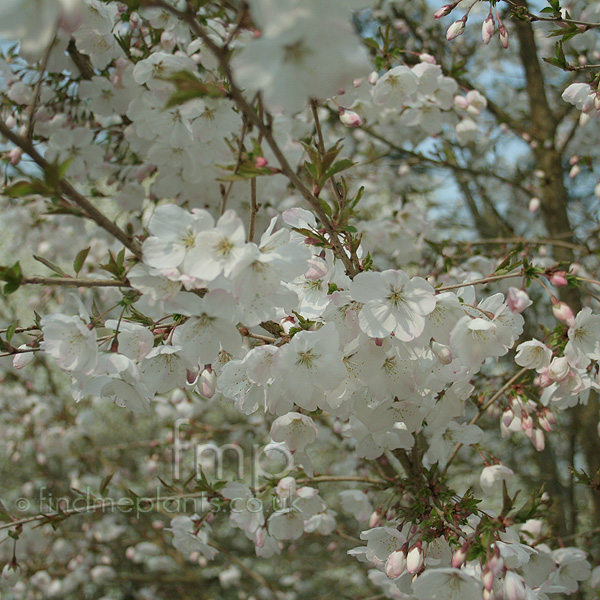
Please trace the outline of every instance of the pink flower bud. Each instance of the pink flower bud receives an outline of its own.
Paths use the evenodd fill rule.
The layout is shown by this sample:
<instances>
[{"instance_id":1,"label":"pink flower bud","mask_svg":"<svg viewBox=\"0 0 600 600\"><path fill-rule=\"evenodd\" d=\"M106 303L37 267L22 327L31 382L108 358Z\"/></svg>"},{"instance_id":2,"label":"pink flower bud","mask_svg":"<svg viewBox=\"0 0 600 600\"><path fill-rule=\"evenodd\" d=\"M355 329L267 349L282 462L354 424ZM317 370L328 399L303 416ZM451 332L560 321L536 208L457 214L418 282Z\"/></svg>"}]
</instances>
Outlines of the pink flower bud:
<instances>
[{"instance_id":1,"label":"pink flower bud","mask_svg":"<svg viewBox=\"0 0 600 600\"><path fill-rule=\"evenodd\" d=\"M419 56L419 60L422 62L432 64L436 64L436 60L435 57L427 53L421 53Z\"/></svg>"},{"instance_id":2,"label":"pink flower bud","mask_svg":"<svg viewBox=\"0 0 600 600\"><path fill-rule=\"evenodd\" d=\"M526 308L532 304L532 302L529 298L528 294L523 290L514 287L510 287L507 296L507 303L510 310L514 313L522 313Z\"/></svg>"},{"instance_id":3,"label":"pink flower bud","mask_svg":"<svg viewBox=\"0 0 600 600\"><path fill-rule=\"evenodd\" d=\"M549 278L550 283L556 287L563 287L568 285L568 282L566 278L566 271L555 271Z\"/></svg>"},{"instance_id":4,"label":"pink flower bud","mask_svg":"<svg viewBox=\"0 0 600 600\"><path fill-rule=\"evenodd\" d=\"M576 177L581 171L581 167L577 164L576 164L572 166L569 172L569 177L572 179Z\"/></svg>"},{"instance_id":5,"label":"pink flower bud","mask_svg":"<svg viewBox=\"0 0 600 600\"><path fill-rule=\"evenodd\" d=\"M448 41L450 41L458 37L464 33L466 24L466 17L462 19L454 22L448 29L446 33L446 37Z\"/></svg>"},{"instance_id":6,"label":"pink flower bud","mask_svg":"<svg viewBox=\"0 0 600 600\"><path fill-rule=\"evenodd\" d=\"M363 121L361 117L355 112L351 110L340 108L340 122L348 127L354 128L362 125Z\"/></svg>"},{"instance_id":7,"label":"pink flower bud","mask_svg":"<svg viewBox=\"0 0 600 600\"><path fill-rule=\"evenodd\" d=\"M438 20L450 14L455 7L457 3L452 3L454 4L447 4L443 6L434 13L434 20Z\"/></svg>"},{"instance_id":8,"label":"pink flower bud","mask_svg":"<svg viewBox=\"0 0 600 600\"><path fill-rule=\"evenodd\" d=\"M542 451L545 446L545 439L544 432L540 429L532 429L532 435L530 438L534 447L538 451Z\"/></svg>"},{"instance_id":9,"label":"pink flower bud","mask_svg":"<svg viewBox=\"0 0 600 600\"><path fill-rule=\"evenodd\" d=\"M507 408L503 413L501 420L502 424L506 427L509 427L512 422L514 418L514 414L510 408Z\"/></svg>"},{"instance_id":10,"label":"pink flower bud","mask_svg":"<svg viewBox=\"0 0 600 600\"><path fill-rule=\"evenodd\" d=\"M513 571L506 571L503 588L505 600L525 600L527 595L525 585L520 577Z\"/></svg>"},{"instance_id":11,"label":"pink flower bud","mask_svg":"<svg viewBox=\"0 0 600 600\"><path fill-rule=\"evenodd\" d=\"M409 552L407 556L406 563L406 568L409 573L414 574L418 572L423 564L423 554L420 545L415 545Z\"/></svg>"},{"instance_id":12,"label":"pink flower bud","mask_svg":"<svg viewBox=\"0 0 600 600\"><path fill-rule=\"evenodd\" d=\"M443 365L447 365L451 363L453 359L452 353L449 347L440 343L433 341L431 345L432 351L437 358Z\"/></svg>"},{"instance_id":13,"label":"pink flower bud","mask_svg":"<svg viewBox=\"0 0 600 600\"><path fill-rule=\"evenodd\" d=\"M10 587L14 587L17 583L19 579L20 573L20 566L14 561L9 562L3 567L1 578L4 583Z\"/></svg>"},{"instance_id":14,"label":"pink flower bud","mask_svg":"<svg viewBox=\"0 0 600 600\"><path fill-rule=\"evenodd\" d=\"M198 390L202 396L208 399L213 398L216 388L216 382L217 380L215 372L211 369L208 368L203 370L200 376L198 383Z\"/></svg>"},{"instance_id":15,"label":"pink flower bud","mask_svg":"<svg viewBox=\"0 0 600 600\"><path fill-rule=\"evenodd\" d=\"M533 214L534 213L538 210L541 204L541 202L539 198L538 197L534 197L530 199L528 207L529 212Z\"/></svg>"},{"instance_id":16,"label":"pink flower bud","mask_svg":"<svg viewBox=\"0 0 600 600\"><path fill-rule=\"evenodd\" d=\"M14 355L13 360L13 367L17 369L21 369L30 364L34 357L34 352L21 352ZM28 348L25 344L21 346L19 346L19 350L22 350Z\"/></svg>"},{"instance_id":17,"label":"pink flower bud","mask_svg":"<svg viewBox=\"0 0 600 600\"><path fill-rule=\"evenodd\" d=\"M501 25L499 29L499 37L501 45L506 49L509 45L509 35L507 29L503 26L505 25Z\"/></svg>"},{"instance_id":18,"label":"pink flower bud","mask_svg":"<svg viewBox=\"0 0 600 600\"><path fill-rule=\"evenodd\" d=\"M577 155L573 155L569 160L569 165L572 166L576 164L579 160L579 158Z\"/></svg>"},{"instance_id":19,"label":"pink flower bud","mask_svg":"<svg viewBox=\"0 0 600 600\"><path fill-rule=\"evenodd\" d=\"M466 97L459 95L458 95L454 97L454 104L457 108L461 110L465 110L469 107L469 103Z\"/></svg>"},{"instance_id":20,"label":"pink flower bud","mask_svg":"<svg viewBox=\"0 0 600 600\"><path fill-rule=\"evenodd\" d=\"M482 23L482 38L485 45L489 44L490 40L491 40L495 30L495 23L492 14L490 13L486 20Z\"/></svg>"},{"instance_id":21,"label":"pink flower bud","mask_svg":"<svg viewBox=\"0 0 600 600\"><path fill-rule=\"evenodd\" d=\"M368 524L369 528L374 528L378 526L381 521L381 513L377 510L375 510L370 516Z\"/></svg>"},{"instance_id":22,"label":"pink flower bud","mask_svg":"<svg viewBox=\"0 0 600 600\"><path fill-rule=\"evenodd\" d=\"M396 550L389 555L386 561L385 566L385 572L388 578L394 579L398 577L403 574L406 569L407 565L407 560L405 555L402 550Z\"/></svg>"},{"instance_id":23,"label":"pink flower bud","mask_svg":"<svg viewBox=\"0 0 600 600\"><path fill-rule=\"evenodd\" d=\"M575 323L575 318L572 310L566 303L561 301L554 304L552 308L552 312L556 319L566 324L570 327L573 327Z\"/></svg>"},{"instance_id":24,"label":"pink flower bud","mask_svg":"<svg viewBox=\"0 0 600 600\"><path fill-rule=\"evenodd\" d=\"M10 159L11 164L14 166L18 165L20 163L22 156L22 152L21 148L17 147L15 147L10 151L8 155Z\"/></svg>"},{"instance_id":25,"label":"pink flower bud","mask_svg":"<svg viewBox=\"0 0 600 600\"><path fill-rule=\"evenodd\" d=\"M545 414L542 413L538 415L538 423L539 425L545 432L550 433L552 429L551 425L548 421L545 415Z\"/></svg>"},{"instance_id":26,"label":"pink flower bud","mask_svg":"<svg viewBox=\"0 0 600 600\"><path fill-rule=\"evenodd\" d=\"M452 559L451 566L454 568L461 568L464 564L468 555L469 543L465 542L459 549L454 552Z\"/></svg>"},{"instance_id":27,"label":"pink flower bud","mask_svg":"<svg viewBox=\"0 0 600 600\"><path fill-rule=\"evenodd\" d=\"M269 164L268 163L267 159L261 156L257 156L259 157L255 157L254 162L255 167L259 168L263 168L267 166Z\"/></svg>"},{"instance_id":28,"label":"pink flower bud","mask_svg":"<svg viewBox=\"0 0 600 600\"><path fill-rule=\"evenodd\" d=\"M377 82L379 78L377 71L373 71L369 74L368 79L368 81L370 85L374 86Z\"/></svg>"},{"instance_id":29,"label":"pink flower bud","mask_svg":"<svg viewBox=\"0 0 600 600\"><path fill-rule=\"evenodd\" d=\"M485 590L489 592L492 590L495 577L494 574L487 564L482 573L482 581Z\"/></svg>"}]
</instances>

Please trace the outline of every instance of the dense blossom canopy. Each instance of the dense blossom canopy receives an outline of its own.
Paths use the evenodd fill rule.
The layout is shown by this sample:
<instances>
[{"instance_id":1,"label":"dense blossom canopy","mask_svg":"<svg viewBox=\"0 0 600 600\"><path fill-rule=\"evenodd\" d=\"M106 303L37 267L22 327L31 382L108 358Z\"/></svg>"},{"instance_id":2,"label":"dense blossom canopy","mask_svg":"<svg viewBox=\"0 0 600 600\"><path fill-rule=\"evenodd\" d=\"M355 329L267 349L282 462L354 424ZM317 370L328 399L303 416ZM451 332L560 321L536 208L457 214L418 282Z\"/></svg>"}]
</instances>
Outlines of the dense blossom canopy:
<instances>
[{"instance_id":1,"label":"dense blossom canopy","mask_svg":"<svg viewBox=\"0 0 600 600\"><path fill-rule=\"evenodd\" d=\"M600 3L551 1L537 12L524 1L460 1L440 7L424 2L345 0L8 0L0 4L0 128L3 168L2 322L3 414L0 420L9 485L1 507L2 598L167 599L206 585L213 597L304 599L331 585L336 596L429 600L540 600L599 587L599 544L582 544L600 525L600 433L598 426L600 335L596 158ZM294 566L285 577L267 560L279 555ZM520 60L517 87L498 82ZM331 561L332 570L309 567L315 556ZM238 462L233 470L222 468L226 452Z\"/></svg>"}]
</instances>

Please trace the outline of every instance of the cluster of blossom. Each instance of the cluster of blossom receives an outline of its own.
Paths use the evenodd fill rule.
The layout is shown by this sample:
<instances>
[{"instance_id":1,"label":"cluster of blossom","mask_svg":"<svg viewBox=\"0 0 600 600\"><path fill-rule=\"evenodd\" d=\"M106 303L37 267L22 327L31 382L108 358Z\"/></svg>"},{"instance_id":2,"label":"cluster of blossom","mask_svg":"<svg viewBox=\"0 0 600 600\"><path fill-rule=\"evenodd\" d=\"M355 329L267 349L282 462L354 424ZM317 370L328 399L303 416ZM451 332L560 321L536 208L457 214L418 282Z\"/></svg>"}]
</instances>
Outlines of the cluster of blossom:
<instances>
[{"instance_id":1,"label":"cluster of blossom","mask_svg":"<svg viewBox=\"0 0 600 600\"><path fill-rule=\"evenodd\" d=\"M370 573L371 579L383 588L387 596L398 600L440 598L447 600L466 599L470 600L502 598L508 599L547 600L547 593L572 593L577 590L579 581L587 579L592 572L584 552L573 546L553 551L543 543L532 546L532 539L540 536L540 522L535 520L528 521L518 530L510 526L500 533L489 549L490 554L484 566L467 558L473 532L477 525L475 518L464 530L465 544L453 552L445 538L438 538L427 543L416 540L417 529L395 522L363 531L360 536L367 544L349 552L362 562L375 566L377 570Z\"/></svg>"},{"instance_id":2,"label":"cluster of blossom","mask_svg":"<svg viewBox=\"0 0 600 600\"><path fill-rule=\"evenodd\" d=\"M507 30L501 20L497 10L495 2L490 2L488 17L483 21L482 28L482 40L485 45L489 44L496 31L496 25L492 11L493 7L498 23L498 34L500 43L505 50L509 45L509 35ZM458 37L464 33L469 14L478 1L476 0L469 5L464 15L461 19L454 22L448 29L446 35L447 40L450 41ZM463 0L460 0L443 6L434 13L434 19L438 20L452 13L453 11Z\"/></svg>"},{"instance_id":3,"label":"cluster of blossom","mask_svg":"<svg viewBox=\"0 0 600 600\"><path fill-rule=\"evenodd\" d=\"M152 331L137 323L105 321L111 351L98 351L97 328L88 327L89 317L56 314L42 318L45 350L74 378L76 398L87 393L111 398L133 410L149 410L149 400L178 386L194 385L208 398L218 391L247 416L260 409L278 415L272 425L271 440L284 444L308 475L313 467L305 448L317 440L317 425L306 413L321 409L334 417L360 457L372 460L391 450L412 448L415 434L422 431L430 442L425 461L444 464L456 443L469 444L480 442L483 430L463 422L466 401L473 389L470 382L488 357L505 356L523 330L522 304L510 306L501 293L477 302L473 288L466 285L458 292L436 292L429 282L397 270L361 272L350 281L329 252L307 244L304 235L271 224L258 244L246 242L243 223L229 210L215 223L205 210L187 212L172 204L158 207L148 225L150 235L143 244L144 263L130 270L131 284L144 295L135 305L156 324ZM542 404L564 409L585 398L584 392L598 385L584 369L600 357L597 328L600 317L585 308L574 319L564 357L551 359L552 351L536 340L519 345L516 364L538 370ZM262 557L280 550L276 540L295 539L305 531L332 531L336 520L313 488L303 487L294 492L294 504L267 517L251 506L232 515L232 523L245 531ZM488 584L485 573L478 572L484 584L476 583L477 569L449 567L451 560L423 562L421 544L402 550L412 536L390 527L365 531L367 541L376 532L395 532L396 554L378 557L375 563L402 586L425 567L435 568L438 577L454 577L468 587L492 589L506 569L501 563ZM543 447L543 432L533 426L531 413L536 411L539 425L550 423L545 409L514 400L502 419L512 416L506 430L515 430L518 419L538 450ZM202 552L206 541L188 521L174 523L175 545ZM284 221L298 228L316 230L316 222L310 212L295 208L283 214ZM268 319L280 326L282 340L268 343L254 328ZM229 484L221 493L226 499L251 499L253 491L239 484ZM295 479L282 478L276 491L284 499ZM526 585L508 572L502 586ZM260 340L258 345L243 343L240 330ZM528 561L520 560L508 569L521 568ZM414 583L417 598L424 583ZM185 544L193 529L195 541Z\"/></svg>"},{"instance_id":4,"label":"cluster of blossom","mask_svg":"<svg viewBox=\"0 0 600 600\"><path fill-rule=\"evenodd\" d=\"M87 0L78 7L78 25L72 36L78 51L90 56L94 69L107 69L108 76L95 75L78 83L76 96L69 99L68 110L60 114L42 107L35 114L35 133L48 142L47 159L62 163L69 160L69 176L83 183L100 179L117 183L119 205L131 211L146 197L148 180L152 196L177 198L206 206L220 202L219 166L233 162L226 139L235 137L241 128L241 119L227 99L202 98L164 109L174 89L169 79L182 71L197 73L201 69L204 81L211 84L217 76L215 60L200 40L192 39L188 29L161 8L141 9L125 24L116 5ZM260 88L267 108L285 111L277 117L276 139L290 163L302 162L302 149L296 140L309 134L309 126L303 114L295 115L305 107L307 96L323 98L342 93L334 103L343 123L353 127L364 122L378 133L394 128L400 136L416 142L441 132L444 125L456 126L456 135L461 145L475 141L480 131L472 117L486 104L482 96L469 105L459 98L452 105L458 86L452 78L442 75L442 69L430 55L422 54L420 65L395 67L383 73L371 72L364 48L347 26L332 26L347 18L350 7L340 3L323 10L318 2L292 10L285 4L260 16L260 3L254 11L262 35L257 40L234 39L241 49L232 65L235 81L248 92ZM36 92L25 69L18 78L6 64L7 96L19 107L26 107ZM60 29L50 55L49 71L75 70L75 66L64 53L69 41L70 30ZM165 31L151 52L142 53L137 46L148 45L148 31L142 20ZM125 34L141 40L127 57L116 37ZM26 128L32 115L18 109L12 117L17 125ZM224 23L211 19L212 27L221 40L228 34ZM109 138L119 139L118 150L106 148L106 130L110 130ZM261 187L281 191L281 185L261 178ZM327 49L334 43L348 50L333 56ZM44 102L58 102L49 89L44 89ZM290 43L289 23L293 23L297 47ZM230 202L240 202L241 196L236 186ZM452 107L469 115L457 120ZM274 159L269 150L265 150L266 165ZM291 82L283 84L277 69ZM303 43L314 48L309 52L303 51ZM198 193L198 183L203 182L201 199ZM340 65L340 56L345 59L346 68ZM326 37L327 45L316 41Z\"/></svg>"}]
</instances>

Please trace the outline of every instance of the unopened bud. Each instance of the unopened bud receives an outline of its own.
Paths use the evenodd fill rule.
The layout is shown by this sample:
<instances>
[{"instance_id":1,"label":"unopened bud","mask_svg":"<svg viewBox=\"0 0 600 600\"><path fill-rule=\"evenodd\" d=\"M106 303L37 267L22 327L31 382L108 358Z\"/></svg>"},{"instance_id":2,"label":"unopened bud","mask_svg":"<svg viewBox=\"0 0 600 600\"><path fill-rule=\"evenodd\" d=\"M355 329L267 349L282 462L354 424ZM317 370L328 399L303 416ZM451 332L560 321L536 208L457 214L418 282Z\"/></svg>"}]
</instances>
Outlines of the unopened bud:
<instances>
[{"instance_id":1,"label":"unopened bud","mask_svg":"<svg viewBox=\"0 0 600 600\"><path fill-rule=\"evenodd\" d=\"M566 278L566 271L555 271L549 278L550 283L556 287L563 287L568 285L568 282Z\"/></svg>"},{"instance_id":2,"label":"unopened bud","mask_svg":"<svg viewBox=\"0 0 600 600\"><path fill-rule=\"evenodd\" d=\"M520 577L513 571L508 570L505 575L503 589L505 600L525 600L527 596L525 585Z\"/></svg>"},{"instance_id":3,"label":"unopened bud","mask_svg":"<svg viewBox=\"0 0 600 600\"><path fill-rule=\"evenodd\" d=\"M377 71L373 71L369 74L368 79L368 81L370 85L374 86L377 82L379 78L379 75Z\"/></svg>"},{"instance_id":4,"label":"unopened bud","mask_svg":"<svg viewBox=\"0 0 600 600\"><path fill-rule=\"evenodd\" d=\"M368 524L369 528L374 528L378 526L381 521L381 513L377 510L375 510L370 516Z\"/></svg>"},{"instance_id":5,"label":"unopened bud","mask_svg":"<svg viewBox=\"0 0 600 600\"><path fill-rule=\"evenodd\" d=\"M538 451L542 451L545 446L545 437L544 432L540 429L537 428L532 430L532 434L530 438L534 447Z\"/></svg>"},{"instance_id":6,"label":"unopened bud","mask_svg":"<svg viewBox=\"0 0 600 600\"><path fill-rule=\"evenodd\" d=\"M572 166L569 172L569 177L572 179L576 177L581 171L581 167L577 164L576 164Z\"/></svg>"},{"instance_id":7,"label":"unopened bud","mask_svg":"<svg viewBox=\"0 0 600 600\"><path fill-rule=\"evenodd\" d=\"M13 367L17 369L21 369L25 367L31 363L34 357L34 352L20 352L15 354L13 358ZM27 345L22 345L17 349L22 350L29 349Z\"/></svg>"},{"instance_id":8,"label":"unopened bud","mask_svg":"<svg viewBox=\"0 0 600 600\"><path fill-rule=\"evenodd\" d=\"M451 566L454 568L461 568L464 564L466 560L468 554L469 546L470 546L469 542L465 542L459 549L454 552L452 559Z\"/></svg>"},{"instance_id":9,"label":"unopened bud","mask_svg":"<svg viewBox=\"0 0 600 600\"><path fill-rule=\"evenodd\" d=\"M455 8L457 3L452 3L454 4L447 4L443 6L434 13L434 20L438 20L446 16L451 13L454 8Z\"/></svg>"},{"instance_id":10,"label":"unopened bud","mask_svg":"<svg viewBox=\"0 0 600 600\"><path fill-rule=\"evenodd\" d=\"M17 166L20 162L22 157L22 149L18 147L14 147L8 154L10 161L13 166Z\"/></svg>"},{"instance_id":11,"label":"unopened bud","mask_svg":"<svg viewBox=\"0 0 600 600\"><path fill-rule=\"evenodd\" d=\"M464 33L466 24L466 17L462 17L464 18L454 22L448 29L446 33L446 37L448 41L450 41L458 37Z\"/></svg>"},{"instance_id":12,"label":"unopened bud","mask_svg":"<svg viewBox=\"0 0 600 600\"><path fill-rule=\"evenodd\" d=\"M503 48L507 49L509 45L509 35L507 29L503 26L505 25L501 25L499 29L499 36L500 42Z\"/></svg>"},{"instance_id":13,"label":"unopened bud","mask_svg":"<svg viewBox=\"0 0 600 600\"><path fill-rule=\"evenodd\" d=\"M436 60L435 57L427 53L421 53L419 56L419 60L422 62L432 64L436 64Z\"/></svg>"},{"instance_id":14,"label":"unopened bud","mask_svg":"<svg viewBox=\"0 0 600 600\"><path fill-rule=\"evenodd\" d=\"M259 168L263 168L267 166L269 164L268 163L267 159L261 156L257 156L256 158L255 156L254 163L255 167Z\"/></svg>"},{"instance_id":15,"label":"unopened bud","mask_svg":"<svg viewBox=\"0 0 600 600\"><path fill-rule=\"evenodd\" d=\"M482 573L482 581L485 590L489 592L492 590L495 577L494 574L487 564Z\"/></svg>"},{"instance_id":16,"label":"unopened bud","mask_svg":"<svg viewBox=\"0 0 600 600\"><path fill-rule=\"evenodd\" d=\"M538 210L541 204L541 202L539 198L538 197L534 197L530 199L528 207L529 212L533 214L534 213Z\"/></svg>"},{"instance_id":17,"label":"unopened bud","mask_svg":"<svg viewBox=\"0 0 600 600\"><path fill-rule=\"evenodd\" d=\"M3 582L10 587L14 587L19 580L20 572L20 566L15 562L10 562L4 566L1 577Z\"/></svg>"},{"instance_id":18,"label":"unopened bud","mask_svg":"<svg viewBox=\"0 0 600 600\"><path fill-rule=\"evenodd\" d=\"M353 128L361 126L363 122L362 118L355 112L351 110L340 108L340 122L346 126Z\"/></svg>"},{"instance_id":19,"label":"unopened bud","mask_svg":"<svg viewBox=\"0 0 600 600\"><path fill-rule=\"evenodd\" d=\"M439 343L433 340L431 347L432 351L436 357L442 364L447 365L451 363L453 359L452 353L449 347Z\"/></svg>"},{"instance_id":20,"label":"unopened bud","mask_svg":"<svg viewBox=\"0 0 600 600\"><path fill-rule=\"evenodd\" d=\"M423 564L423 553L421 549L420 545L415 545L409 552L407 556L406 563L406 568L409 573L414 574L418 572Z\"/></svg>"},{"instance_id":21,"label":"unopened bud","mask_svg":"<svg viewBox=\"0 0 600 600\"><path fill-rule=\"evenodd\" d=\"M217 380L215 372L211 369L207 368L202 371L199 379L197 387L200 394L204 397L208 399L212 398L215 392L216 388L216 382Z\"/></svg>"},{"instance_id":22,"label":"unopened bud","mask_svg":"<svg viewBox=\"0 0 600 600\"><path fill-rule=\"evenodd\" d=\"M486 20L482 23L482 38L485 45L489 44L491 40L495 30L495 23L492 14L490 13Z\"/></svg>"},{"instance_id":23,"label":"unopened bud","mask_svg":"<svg viewBox=\"0 0 600 600\"><path fill-rule=\"evenodd\" d=\"M514 287L510 287L507 296L507 303L510 310L514 313L522 313L526 308L532 304L532 302L529 298L528 294L523 290Z\"/></svg>"},{"instance_id":24,"label":"unopened bud","mask_svg":"<svg viewBox=\"0 0 600 600\"><path fill-rule=\"evenodd\" d=\"M406 569L407 565L407 559L403 551L401 549L393 552L389 555L386 561L385 566L385 572L388 578L394 579L398 577L404 573Z\"/></svg>"},{"instance_id":25,"label":"unopened bud","mask_svg":"<svg viewBox=\"0 0 600 600\"><path fill-rule=\"evenodd\" d=\"M561 301L554 304L552 308L552 312L556 319L564 323L570 327L573 327L575 323L575 318L572 310L566 303Z\"/></svg>"}]
</instances>

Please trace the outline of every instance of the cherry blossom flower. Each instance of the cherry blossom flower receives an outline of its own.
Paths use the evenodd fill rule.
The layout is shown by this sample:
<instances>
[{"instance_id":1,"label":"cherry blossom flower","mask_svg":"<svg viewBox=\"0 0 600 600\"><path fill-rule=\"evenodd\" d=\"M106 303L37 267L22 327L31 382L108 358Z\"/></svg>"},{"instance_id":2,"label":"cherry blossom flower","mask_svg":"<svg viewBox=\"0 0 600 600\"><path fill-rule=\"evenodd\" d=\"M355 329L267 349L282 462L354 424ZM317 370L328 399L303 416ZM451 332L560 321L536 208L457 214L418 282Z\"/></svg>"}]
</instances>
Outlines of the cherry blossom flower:
<instances>
[{"instance_id":1,"label":"cherry blossom flower","mask_svg":"<svg viewBox=\"0 0 600 600\"><path fill-rule=\"evenodd\" d=\"M425 325L425 316L434 310L436 303L433 288L424 280L418 277L410 278L402 271L388 270L380 273L370 272L358 274L350 285L349 291L353 299L364 304L359 314L359 323L362 330L368 335L375 338L383 338L393 332L398 339L405 342L413 340L423 332Z\"/></svg>"},{"instance_id":2,"label":"cherry blossom flower","mask_svg":"<svg viewBox=\"0 0 600 600\"><path fill-rule=\"evenodd\" d=\"M202 210L195 213L190 213L175 205L166 205L157 208L149 222L148 227L151 234L144 242L143 246L144 262L149 266L161 270L175 269L181 266L190 250L195 247L197 235L201 232L212 228L214 222L212 218L207 212Z\"/></svg>"},{"instance_id":3,"label":"cherry blossom flower","mask_svg":"<svg viewBox=\"0 0 600 600\"><path fill-rule=\"evenodd\" d=\"M91 373L96 366L98 354L95 330L87 327L79 317L59 314L45 316L41 322L44 338L43 347L44 351L56 359L57 363L62 369L83 374Z\"/></svg>"},{"instance_id":4,"label":"cherry blossom flower","mask_svg":"<svg viewBox=\"0 0 600 600\"><path fill-rule=\"evenodd\" d=\"M514 476L514 472L503 465L491 465L484 468L480 476L480 484L484 493L487 495L492 495L502 491L503 482L508 481Z\"/></svg>"},{"instance_id":5,"label":"cherry blossom flower","mask_svg":"<svg viewBox=\"0 0 600 600\"><path fill-rule=\"evenodd\" d=\"M591 308L585 306L576 316L573 325L569 328L568 335L569 341L565 349L565 354L570 364L579 368L586 368L592 360L600 360L600 315L593 314Z\"/></svg>"},{"instance_id":6,"label":"cherry blossom flower","mask_svg":"<svg viewBox=\"0 0 600 600\"><path fill-rule=\"evenodd\" d=\"M232 62L235 79L239 85L247 90L262 91L266 105L273 111L284 110L291 113L301 111L309 98L326 98L336 94L358 77L368 75L371 69L365 48L360 39L353 31L339 7L332 5L325 8L322 3L310 2L299 4L288 2L278 4L268 3L269 11L265 10L262 2L254 1L251 5L252 12L259 15L263 23L261 35L258 39L251 40ZM335 59L329 50L336 47Z\"/></svg>"},{"instance_id":7,"label":"cherry blossom flower","mask_svg":"<svg viewBox=\"0 0 600 600\"><path fill-rule=\"evenodd\" d=\"M523 367L535 369L539 372L544 371L550 364L552 357L552 351L544 344L536 340L530 340L532 341L525 342L517 346L517 353L515 357L515 362L519 365Z\"/></svg>"},{"instance_id":8,"label":"cherry blossom flower","mask_svg":"<svg viewBox=\"0 0 600 600\"><path fill-rule=\"evenodd\" d=\"M480 600L482 589L481 583L461 569L444 567L435 569L427 570L418 577L413 584L413 591L415 596L420 600Z\"/></svg>"},{"instance_id":9,"label":"cherry blossom flower","mask_svg":"<svg viewBox=\"0 0 600 600\"><path fill-rule=\"evenodd\" d=\"M317 429L313 421L309 416L300 414L295 412L290 412L274 420L271 429L271 438L277 442L284 442L291 451L299 450L303 451L306 445L311 444L316 439Z\"/></svg>"}]
</instances>

